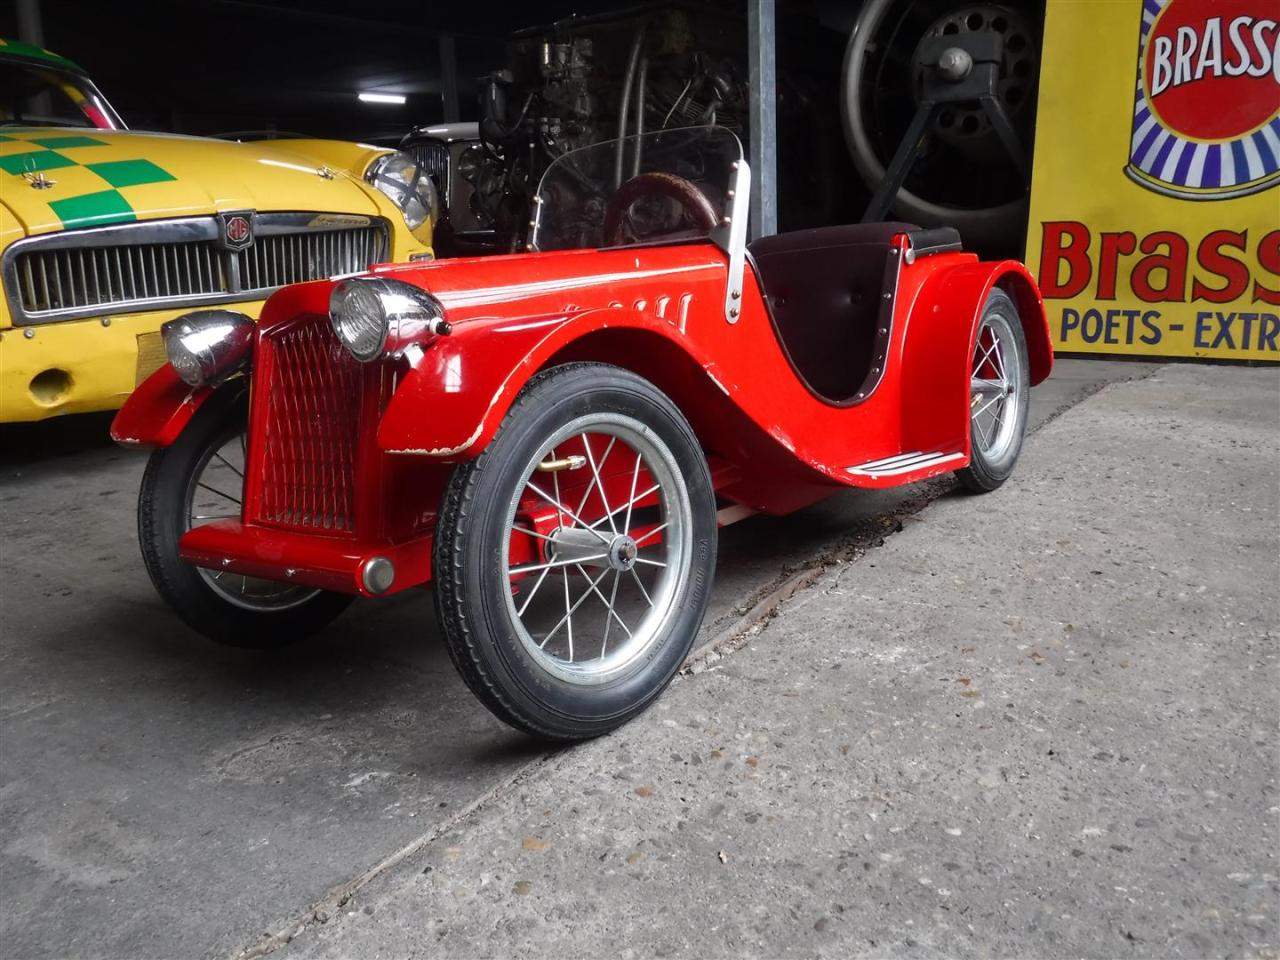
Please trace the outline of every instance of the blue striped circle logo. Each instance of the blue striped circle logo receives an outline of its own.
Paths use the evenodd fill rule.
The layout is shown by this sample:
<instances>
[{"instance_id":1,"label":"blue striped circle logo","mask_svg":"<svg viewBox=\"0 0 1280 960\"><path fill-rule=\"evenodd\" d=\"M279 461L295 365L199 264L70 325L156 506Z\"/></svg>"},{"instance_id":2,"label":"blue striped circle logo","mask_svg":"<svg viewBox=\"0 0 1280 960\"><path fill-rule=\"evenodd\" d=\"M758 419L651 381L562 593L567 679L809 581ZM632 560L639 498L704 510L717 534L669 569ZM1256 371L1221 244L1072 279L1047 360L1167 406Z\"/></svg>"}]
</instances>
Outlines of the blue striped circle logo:
<instances>
[{"instance_id":1,"label":"blue striped circle logo","mask_svg":"<svg viewBox=\"0 0 1280 960\"><path fill-rule=\"evenodd\" d=\"M1166 195L1199 200L1218 200L1255 193L1280 183L1280 32L1274 0L1141 0L1142 13L1135 103L1127 175L1141 186Z\"/></svg>"}]
</instances>

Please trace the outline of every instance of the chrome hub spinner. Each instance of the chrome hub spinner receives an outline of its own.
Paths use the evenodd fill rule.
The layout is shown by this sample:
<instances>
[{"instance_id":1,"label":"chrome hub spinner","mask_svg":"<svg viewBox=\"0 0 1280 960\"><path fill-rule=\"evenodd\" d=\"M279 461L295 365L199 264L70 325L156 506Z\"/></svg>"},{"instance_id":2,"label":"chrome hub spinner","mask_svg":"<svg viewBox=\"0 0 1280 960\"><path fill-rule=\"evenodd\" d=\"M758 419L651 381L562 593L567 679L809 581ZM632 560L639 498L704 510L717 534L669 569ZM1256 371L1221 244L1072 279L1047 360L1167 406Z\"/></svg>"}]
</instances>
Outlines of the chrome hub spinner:
<instances>
[{"instance_id":1,"label":"chrome hub spinner","mask_svg":"<svg viewBox=\"0 0 1280 960\"><path fill-rule=\"evenodd\" d=\"M609 546L608 561L611 568L615 570L624 572L630 570L634 567L638 554L638 547L636 541L628 535L621 534L613 538Z\"/></svg>"},{"instance_id":2,"label":"chrome hub spinner","mask_svg":"<svg viewBox=\"0 0 1280 960\"><path fill-rule=\"evenodd\" d=\"M607 566L614 571L625 572L635 567L639 553L639 546L634 538L626 534L611 535L579 527L558 527L551 533L546 550L548 562L560 563L571 562L587 567L601 568Z\"/></svg>"}]
</instances>

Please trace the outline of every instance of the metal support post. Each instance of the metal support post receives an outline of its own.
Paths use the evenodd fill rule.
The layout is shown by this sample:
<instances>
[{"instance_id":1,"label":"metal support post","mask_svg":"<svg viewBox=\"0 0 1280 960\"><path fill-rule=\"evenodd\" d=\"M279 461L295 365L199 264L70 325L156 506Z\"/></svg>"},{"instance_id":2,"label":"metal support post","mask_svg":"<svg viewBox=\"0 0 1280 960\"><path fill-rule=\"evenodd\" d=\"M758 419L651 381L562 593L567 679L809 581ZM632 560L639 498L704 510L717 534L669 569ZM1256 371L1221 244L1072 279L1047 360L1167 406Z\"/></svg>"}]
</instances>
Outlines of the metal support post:
<instances>
[{"instance_id":1,"label":"metal support post","mask_svg":"<svg viewBox=\"0 0 1280 960\"><path fill-rule=\"evenodd\" d=\"M756 238L777 233L777 176L776 53L775 0L747 0L748 10L750 144L748 157L752 170L752 187L750 209L750 237Z\"/></svg>"},{"instance_id":2,"label":"metal support post","mask_svg":"<svg viewBox=\"0 0 1280 960\"><path fill-rule=\"evenodd\" d=\"M439 53L443 122L450 123L459 121L459 103L455 39L453 35L444 34L439 37Z\"/></svg>"},{"instance_id":3,"label":"metal support post","mask_svg":"<svg viewBox=\"0 0 1280 960\"><path fill-rule=\"evenodd\" d=\"M44 47L41 9L39 0L17 0L17 24L18 40L39 47Z\"/></svg>"}]
</instances>

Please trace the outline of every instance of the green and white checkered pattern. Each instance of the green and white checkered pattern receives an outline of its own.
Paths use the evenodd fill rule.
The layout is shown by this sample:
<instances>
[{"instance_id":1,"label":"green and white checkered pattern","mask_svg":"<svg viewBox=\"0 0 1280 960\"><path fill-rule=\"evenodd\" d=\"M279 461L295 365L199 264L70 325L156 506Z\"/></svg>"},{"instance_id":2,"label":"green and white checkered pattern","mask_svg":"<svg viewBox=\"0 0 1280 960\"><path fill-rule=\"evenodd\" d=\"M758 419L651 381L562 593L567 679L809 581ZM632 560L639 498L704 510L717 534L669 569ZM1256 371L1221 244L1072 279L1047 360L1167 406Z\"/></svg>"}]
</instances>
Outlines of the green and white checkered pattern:
<instances>
[{"instance_id":1,"label":"green and white checkered pattern","mask_svg":"<svg viewBox=\"0 0 1280 960\"><path fill-rule=\"evenodd\" d=\"M46 130L24 128L0 133L0 171L7 175L3 180L6 191L17 186L27 174L45 173L55 180L54 171L78 168L89 171L108 188L49 200L48 205L66 229L135 221L137 217L123 190L132 187L176 180L174 176L150 160L134 159L94 162L95 148L110 146L107 142L89 135L52 134Z\"/></svg>"}]
</instances>

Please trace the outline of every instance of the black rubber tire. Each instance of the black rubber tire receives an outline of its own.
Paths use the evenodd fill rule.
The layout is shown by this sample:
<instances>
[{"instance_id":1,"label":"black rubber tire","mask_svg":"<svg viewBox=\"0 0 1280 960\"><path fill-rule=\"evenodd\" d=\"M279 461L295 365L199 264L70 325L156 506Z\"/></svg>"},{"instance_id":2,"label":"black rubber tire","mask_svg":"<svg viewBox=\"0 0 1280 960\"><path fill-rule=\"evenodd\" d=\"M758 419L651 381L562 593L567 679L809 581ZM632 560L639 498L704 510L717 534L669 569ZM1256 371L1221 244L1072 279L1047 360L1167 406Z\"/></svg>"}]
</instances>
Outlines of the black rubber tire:
<instances>
[{"instance_id":1,"label":"black rubber tire","mask_svg":"<svg viewBox=\"0 0 1280 960\"><path fill-rule=\"evenodd\" d=\"M716 557L717 529L715 498L705 457L688 422L671 401L647 381L621 368L591 363L574 363L553 368L534 377L516 400L490 445L481 456L454 469L437 525L434 560L436 610L449 652L465 683L489 710L514 728L543 739L567 741L596 737L620 726L647 708L670 682L690 652L708 605ZM574 684L552 675L535 661L515 632L506 598L501 550L507 519L504 508L525 478L521 473L548 436L581 415L603 411L627 414L645 423L671 450L687 486L692 510L692 553L690 573L674 606L675 611L648 654L624 674L594 687Z\"/></svg>"},{"instance_id":2,"label":"black rubber tire","mask_svg":"<svg viewBox=\"0 0 1280 960\"><path fill-rule=\"evenodd\" d=\"M1014 439L1009 448L997 461L985 456L977 441L976 426L971 423L971 461L969 466L956 471L956 476L967 491L977 494L990 492L1000 487L1010 476L1017 462L1025 437L1029 407L1029 359L1024 329L1015 304L1006 292L997 288L991 292L984 306L983 317L979 324L979 329L990 315L999 314L1007 321L1012 333L1012 346L1018 353L1018 382L1015 387L1018 403L1018 420Z\"/></svg>"},{"instance_id":3,"label":"black rubber tire","mask_svg":"<svg viewBox=\"0 0 1280 960\"><path fill-rule=\"evenodd\" d=\"M144 563L157 592L186 624L209 639L228 646L261 649L281 647L314 634L338 616L353 601L353 596L325 591L295 607L274 611L254 611L235 606L217 594L193 566L178 558L178 541L185 529L188 492L198 469L208 459L210 448L218 449L247 422L247 393L241 385L228 384L206 402L172 445L152 452L140 486L138 506L138 539Z\"/></svg>"}]
</instances>

